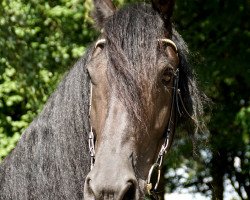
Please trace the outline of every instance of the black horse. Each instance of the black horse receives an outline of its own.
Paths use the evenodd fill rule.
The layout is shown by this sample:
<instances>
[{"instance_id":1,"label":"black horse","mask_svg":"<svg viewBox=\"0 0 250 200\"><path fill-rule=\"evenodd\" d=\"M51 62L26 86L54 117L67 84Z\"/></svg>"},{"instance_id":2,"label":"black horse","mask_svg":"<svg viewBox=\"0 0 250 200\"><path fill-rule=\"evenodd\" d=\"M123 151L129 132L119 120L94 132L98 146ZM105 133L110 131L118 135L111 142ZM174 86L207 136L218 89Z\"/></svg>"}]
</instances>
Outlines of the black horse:
<instances>
[{"instance_id":1,"label":"black horse","mask_svg":"<svg viewBox=\"0 0 250 200\"><path fill-rule=\"evenodd\" d=\"M101 31L99 39L88 50L84 57L79 60L65 77L48 101L40 115L35 119L23 134L16 147L0 166L0 200L41 199L75 199L96 200L109 199L124 200L141 199L145 197L146 192L157 198L157 190L163 157L170 147L174 136L175 125L188 124L196 132L203 127L203 95L198 89L193 71L188 64L188 50L184 41L172 26L171 19L174 4L172 0L167 1L153 0L152 5L142 4L131 5L117 11L110 0L94 0L95 8L95 19ZM158 177L156 181L150 180L155 172Z\"/></svg>"}]
</instances>

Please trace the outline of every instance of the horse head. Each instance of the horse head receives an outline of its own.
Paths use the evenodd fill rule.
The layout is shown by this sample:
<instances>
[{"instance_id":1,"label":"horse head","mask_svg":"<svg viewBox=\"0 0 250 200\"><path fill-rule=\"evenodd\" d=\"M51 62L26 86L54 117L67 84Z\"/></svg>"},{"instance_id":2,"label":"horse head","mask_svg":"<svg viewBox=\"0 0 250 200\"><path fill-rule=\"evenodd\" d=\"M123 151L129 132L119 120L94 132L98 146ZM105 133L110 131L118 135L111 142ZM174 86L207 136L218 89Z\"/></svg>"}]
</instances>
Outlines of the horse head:
<instances>
[{"instance_id":1,"label":"horse head","mask_svg":"<svg viewBox=\"0 0 250 200\"><path fill-rule=\"evenodd\" d=\"M174 1L165 1L153 0L152 5L136 4L117 11L111 0L94 0L95 10L94 14L98 25L102 33L93 48L92 57L87 67L90 78L90 106L89 113L91 130L90 131L90 148L92 159L92 168L85 181L84 197L86 200L93 199L99 200L104 199L129 200L143 198L145 191L155 196L155 190L157 190L158 182L152 183L151 178L154 171L160 171L163 156L169 148L173 138L176 119L176 104L178 95L179 59L177 46L172 40L172 28L170 19L173 11Z\"/></svg>"}]
</instances>

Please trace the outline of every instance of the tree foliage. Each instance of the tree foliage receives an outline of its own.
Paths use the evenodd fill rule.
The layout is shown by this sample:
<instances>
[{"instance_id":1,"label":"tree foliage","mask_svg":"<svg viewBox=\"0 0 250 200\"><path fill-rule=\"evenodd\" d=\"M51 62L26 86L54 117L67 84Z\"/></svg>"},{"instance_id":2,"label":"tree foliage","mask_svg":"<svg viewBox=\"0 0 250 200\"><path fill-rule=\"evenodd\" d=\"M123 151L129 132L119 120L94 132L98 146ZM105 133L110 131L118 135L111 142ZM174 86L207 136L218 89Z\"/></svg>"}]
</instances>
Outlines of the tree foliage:
<instances>
[{"instance_id":1,"label":"tree foliage","mask_svg":"<svg viewBox=\"0 0 250 200\"><path fill-rule=\"evenodd\" d=\"M0 160L4 158L14 147L21 133L28 125L41 109L50 94L51 94L62 75L84 52L87 45L96 35L91 18L89 16L92 4L92 1L75 0L47 1L41 0L37 1L15 0L2 0L0 6L0 111Z\"/></svg>"},{"instance_id":2,"label":"tree foliage","mask_svg":"<svg viewBox=\"0 0 250 200\"><path fill-rule=\"evenodd\" d=\"M212 199L223 199L223 192L225 188L225 180L228 178L241 199L250 199L250 164L249 160L250 156L250 120L249 116L250 102L250 77L249 58L250 52L249 41L250 37L249 24L249 1L245 0L237 1L226 1L222 0L216 1L192 1L186 0L177 2L176 16L177 26L181 31L184 37L193 51L200 53L195 55L196 61L195 65L198 71L201 84L213 103L208 126L210 132L208 145L200 149L201 156L194 162L188 160L190 155L185 154L187 148L184 142L184 147L178 146L177 153L183 156L180 165L175 167L183 166L189 176L184 178L183 175L171 176L169 178L173 183L170 188L175 188L180 179L183 187L194 188L196 190L212 196Z\"/></svg>"},{"instance_id":3,"label":"tree foliage","mask_svg":"<svg viewBox=\"0 0 250 200\"><path fill-rule=\"evenodd\" d=\"M210 132L199 136L199 139L209 138L209 142L199 148L197 152L196 160L192 159L193 155L192 141L181 133L177 136L174 149L166 160L166 186L168 192L176 190L180 187L188 188L193 191L198 191L210 196L214 199L223 199L223 194L225 179L229 180L241 198L246 199L250 198L250 98L250 70L249 65L250 61L249 0L243 0L236 1L230 0L194 0L177 0L174 19L175 25L189 45L194 54L193 59L202 88L212 101L212 112L208 114L209 123L208 128ZM90 14L93 0L61 0L57 1L37 0L1 0L0 5L0 161L14 148L22 132L39 112L63 75L76 60L83 54L89 43L95 39L97 35ZM116 0L114 4L118 5L137 1L133 0Z\"/></svg>"}]
</instances>

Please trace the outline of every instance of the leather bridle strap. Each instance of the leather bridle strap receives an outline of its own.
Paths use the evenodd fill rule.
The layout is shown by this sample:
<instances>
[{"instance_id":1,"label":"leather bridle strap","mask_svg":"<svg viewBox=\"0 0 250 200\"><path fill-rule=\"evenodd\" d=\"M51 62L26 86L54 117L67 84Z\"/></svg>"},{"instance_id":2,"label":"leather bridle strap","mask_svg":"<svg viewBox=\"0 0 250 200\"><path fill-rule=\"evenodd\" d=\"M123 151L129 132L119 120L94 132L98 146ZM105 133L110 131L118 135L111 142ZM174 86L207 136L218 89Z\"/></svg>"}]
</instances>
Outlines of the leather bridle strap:
<instances>
[{"instance_id":1,"label":"leather bridle strap","mask_svg":"<svg viewBox=\"0 0 250 200\"><path fill-rule=\"evenodd\" d=\"M89 101L89 120L90 128L88 140L89 150L90 156L91 158L90 163L91 161L90 165L90 169L91 171L93 167L95 162L95 140L94 135L93 128L91 124L91 118L92 102L93 90L93 86L91 80L90 81L89 86L90 84L90 89L88 90L90 90L89 94L90 92ZM104 39L99 39L95 44L94 49L95 49L100 45L104 44L107 41Z\"/></svg>"},{"instance_id":2,"label":"leather bridle strap","mask_svg":"<svg viewBox=\"0 0 250 200\"><path fill-rule=\"evenodd\" d=\"M90 80L90 90L89 105L89 119L90 129L88 141L89 146L89 150L91 159L90 161L91 161L90 169L92 170L93 166L94 166L95 158L95 152L94 139L95 141L93 130L91 123L91 119L90 114L91 116L92 100L92 94L93 88L92 90L93 85L92 87L92 83Z\"/></svg>"},{"instance_id":3,"label":"leather bridle strap","mask_svg":"<svg viewBox=\"0 0 250 200\"><path fill-rule=\"evenodd\" d=\"M170 149L172 142L172 138L170 141L170 135L173 138L175 130L176 109L178 106L178 99L179 85L178 87L179 79L179 70L178 67L174 74L174 81L173 86L172 97L170 115L165 134L165 138L157 158L154 164L150 168L147 180L147 186L146 184L147 189L147 193L155 199L157 200L158 199L157 190L160 182L162 165L163 165L163 160L164 156L168 151ZM161 41L165 42L173 46L177 53L177 48L173 41L172 41L168 39L163 39L159 41ZM154 174L155 176L156 174L156 181L154 184L152 180Z\"/></svg>"},{"instance_id":4,"label":"leather bridle strap","mask_svg":"<svg viewBox=\"0 0 250 200\"><path fill-rule=\"evenodd\" d=\"M157 191L160 181L164 155L167 153L171 146L172 140L170 142L170 137L172 136L173 137L174 136L175 128L175 119L176 115L175 111L178 103L178 91L179 73L179 69L177 69L175 73L174 85L173 90L173 96L171 104L170 116L165 134L165 138L157 158L154 164L150 168L147 180L147 193L152 196L156 199L158 199L157 193L159 193ZM155 183L152 182L152 179L155 172L157 174L155 174L157 178Z\"/></svg>"}]
</instances>

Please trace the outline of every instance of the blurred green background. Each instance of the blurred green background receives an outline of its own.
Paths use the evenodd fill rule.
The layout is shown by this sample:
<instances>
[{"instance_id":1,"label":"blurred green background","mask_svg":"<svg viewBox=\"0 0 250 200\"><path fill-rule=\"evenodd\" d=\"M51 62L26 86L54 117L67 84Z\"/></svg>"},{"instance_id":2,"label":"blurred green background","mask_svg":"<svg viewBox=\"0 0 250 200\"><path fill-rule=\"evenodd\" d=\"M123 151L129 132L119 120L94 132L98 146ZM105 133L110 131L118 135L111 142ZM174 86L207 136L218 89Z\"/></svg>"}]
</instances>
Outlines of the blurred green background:
<instances>
[{"instance_id":1,"label":"blurred green background","mask_svg":"<svg viewBox=\"0 0 250 200\"><path fill-rule=\"evenodd\" d=\"M211 111L207 115L208 127L211 132L202 134L199 140L209 140L204 145L198 146L194 157L192 142L189 136L184 133L178 133L173 149L165 163L166 171L165 181L166 185L166 192L173 192L183 188L191 192L199 192L214 200L222 200L225 188L230 184L237 194L238 199L250 199L250 59L250 0L177 0L175 9L174 20L175 25L188 44L193 55L192 58L202 90L212 99ZM94 28L94 23L90 16L92 5L92 0L1 0L0 5L0 161L6 157L15 146L23 131L41 110L48 97L53 91L63 75L84 52L88 45L95 40L98 34ZM115 3L118 7L136 0L116 0Z\"/></svg>"}]
</instances>

